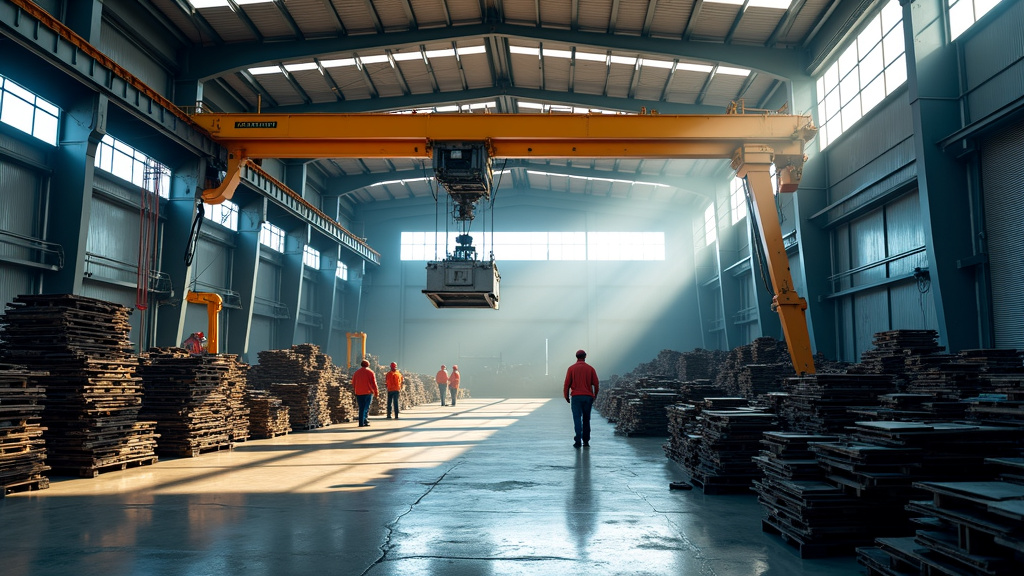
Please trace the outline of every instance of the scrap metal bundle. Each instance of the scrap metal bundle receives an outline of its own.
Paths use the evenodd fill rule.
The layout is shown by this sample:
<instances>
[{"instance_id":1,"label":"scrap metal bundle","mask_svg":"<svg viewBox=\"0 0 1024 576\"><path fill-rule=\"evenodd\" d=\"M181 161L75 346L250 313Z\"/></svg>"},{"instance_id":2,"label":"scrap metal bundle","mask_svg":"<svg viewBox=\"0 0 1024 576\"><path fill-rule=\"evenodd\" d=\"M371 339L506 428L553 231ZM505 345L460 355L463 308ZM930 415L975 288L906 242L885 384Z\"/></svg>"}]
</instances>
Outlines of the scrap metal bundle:
<instances>
[{"instance_id":1,"label":"scrap metal bundle","mask_svg":"<svg viewBox=\"0 0 1024 576\"><path fill-rule=\"evenodd\" d=\"M728 410L703 410L700 417L700 426L697 432L701 437L699 460L695 469L691 470L691 480L708 494L740 491L745 492L750 489L752 481L762 475L752 458L759 453L761 439L764 432L778 429L778 423L775 415L746 409Z\"/></svg>"},{"instance_id":2,"label":"scrap metal bundle","mask_svg":"<svg viewBox=\"0 0 1024 576\"><path fill-rule=\"evenodd\" d=\"M786 379L784 388L788 395L782 402L780 413L786 430L815 434L824 434L840 432L859 417L849 409L861 407L879 406L879 397L896 391L895 383L892 376L876 374L817 374L809 376Z\"/></svg>"},{"instance_id":3,"label":"scrap metal bundle","mask_svg":"<svg viewBox=\"0 0 1024 576\"><path fill-rule=\"evenodd\" d=\"M729 352L716 377L716 384L730 395L741 396L752 398L759 394L781 390L781 382L770 381L770 377L777 374L779 379L792 375L792 365L785 342L769 337L762 337L754 340L751 344L737 347ZM758 375L752 375L748 365L776 365L771 368L766 367L755 369ZM756 391L754 384L756 379Z\"/></svg>"},{"instance_id":4,"label":"scrap metal bundle","mask_svg":"<svg viewBox=\"0 0 1024 576\"><path fill-rule=\"evenodd\" d=\"M679 358L677 365L677 377L682 381L705 380L715 380L721 366L725 363L728 353L721 350L695 349L691 351L682 353Z\"/></svg>"},{"instance_id":5,"label":"scrap metal bundle","mask_svg":"<svg viewBox=\"0 0 1024 576\"><path fill-rule=\"evenodd\" d=\"M161 436L158 451L190 458L206 451L230 449L237 418L233 411L239 408L228 402L229 389L239 387L238 383L228 384L232 378L239 379L241 372L236 366L238 360L232 355L191 355L182 348L153 348L140 358L139 371L144 383L145 393L142 413L157 422L157 429Z\"/></svg>"},{"instance_id":6,"label":"scrap metal bundle","mask_svg":"<svg viewBox=\"0 0 1024 576\"><path fill-rule=\"evenodd\" d=\"M39 377L38 383L46 392L45 409L42 416L48 463L52 468L85 476L94 476L102 471L122 469L129 465L154 463L156 439L154 422L139 422L138 417L142 395L141 381L136 375L136 363L128 337L130 309L113 303L74 295L22 295L7 306L0 335L5 344L3 353L8 361L25 365L32 370L45 370L49 375Z\"/></svg>"},{"instance_id":7,"label":"scrap metal bundle","mask_svg":"<svg viewBox=\"0 0 1024 576\"><path fill-rule=\"evenodd\" d=\"M636 396L629 399L622 408L615 430L616 434L631 436L665 436L668 432L668 416L666 411L667 407L679 401L681 397L678 391L667 388L644 388L636 390Z\"/></svg>"},{"instance_id":8,"label":"scrap metal bundle","mask_svg":"<svg viewBox=\"0 0 1024 576\"><path fill-rule=\"evenodd\" d=\"M285 350L267 350L259 352L259 364L249 370L249 383L252 388L266 390L282 400L290 408L290 422L293 429L303 430L323 427L332 424L328 386L341 382L341 370L333 364L330 356L321 353L318 346L311 344L300 344Z\"/></svg>"},{"instance_id":9,"label":"scrap metal bundle","mask_svg":"<svg viewBox=\"0 0 1024 576\"><path fill-rule=\"evenodd\" d=\"M245 399L245 403L249 410L249 428L251 435L255 438L271 438L286 434L291 431L288 408L280 399L273 396L268 391L256 390L248 390Z\"/></svg>"},{"instance_id":10,"label":"scrap metal bundle","mask_svg":"<svg viewBox=\"0 0 1024 576\"><path fill-rule=\"evenodd\" d=\"M47 373L27 371L23 366L0 364L0 499L9 491L21 489L43 489L49 487L49 481L42 474L51 468L44 463L46 454L42 435L46 429L39 424L44 400L44 389L34 383Z\"/></svg>"},{"instance_id":11,"label":"scrap metal bundle","mask_svg":"<svg viewBox=\"0 0 1024 576\"><path fill-rule=\"evenodd\" d=\"M337 383L329 384L327 389L331 423L337 423L349 422L358 418L354 393L351 384L349 375L340 374Z\"/></svg>"}]
</instances>

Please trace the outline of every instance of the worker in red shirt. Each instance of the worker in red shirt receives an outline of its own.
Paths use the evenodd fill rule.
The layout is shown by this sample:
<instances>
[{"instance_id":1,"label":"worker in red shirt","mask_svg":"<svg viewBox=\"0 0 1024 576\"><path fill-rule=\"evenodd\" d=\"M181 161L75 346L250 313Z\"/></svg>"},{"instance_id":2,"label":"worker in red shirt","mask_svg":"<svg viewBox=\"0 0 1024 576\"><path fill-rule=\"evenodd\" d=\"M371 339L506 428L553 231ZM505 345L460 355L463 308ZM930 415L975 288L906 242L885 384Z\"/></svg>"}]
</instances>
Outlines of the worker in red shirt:
<instances>
[{"instance_id":1,"label":"worker in red shirt","mask_svg":"<svg viewBox=\"0 0 1024 576\"><path fill-rule=\"evenodd\" d=\"M595 369L585 362L586 352L581 349L576 352L577 362L568 368L564 383L563 395L571 407L575 433L573 446L578 449L581 445L588 448L591 433L590 418L593 403L599 389L599 380Z\"/></svg>"},{"instance_id":2,"label":"worker in red shirt","mask_svg":"<svg viewBox=\"0 0 1024 576\"><path fill-rule=\"evenodd\" d=\"M453 365L453 370L448 380L448 387L451 399L451 405L455 407L458 393L458 390L461 379L461 375L457 365Z\"/></svg>"},{"instance_id":3,"label":"worker in red shirt","mask_svg":"<svg viewBox=\"0 0 1024 576\"><path fill-rule=\"evenodd\" d=\"M446 370L446 366L442 364L440 369L435 376L436 381L440 398L441 406L446 406L447 385L449 380L449 376Z\"/></svg>"},{"instance_id":4,"label":"worker in red shirt","mask_svg":"<svg viewBox=\"0 0 1024 576\"><path fill-rule=\"evenodd\" d=\"M359 414L359 427L369 426L368 417L371 403L378 394L377 382L375 374L369 367L369 361L363 360L360 368L353 374L352 383L358 404Z\"/></svg>"},{"instance_id":5,"label":"worker in red shirt","mask_svg":"<svg viewBox=\"0 0 1024 576\"><path fill-rule=\"evenodd\" d=\"M390 363L390 371L386 373L387 403L387 418L391 420L392 406L394 407L394 418L399 419L399 399L403 381L404 379L402 373L398 371L396 362Z\"/></svg>"},{"instance_id":6,"label":"worker in red shirt","mask_svg":"<svg viewBox=\"0 0 1024 576\"><path fill-rule=\"evenodd\" d=\"M207 340L203 332L194 332L183 342L181 348L183 348L193 355L200 355L206 352L206 344Z\"/></svg>"}]
</instances>

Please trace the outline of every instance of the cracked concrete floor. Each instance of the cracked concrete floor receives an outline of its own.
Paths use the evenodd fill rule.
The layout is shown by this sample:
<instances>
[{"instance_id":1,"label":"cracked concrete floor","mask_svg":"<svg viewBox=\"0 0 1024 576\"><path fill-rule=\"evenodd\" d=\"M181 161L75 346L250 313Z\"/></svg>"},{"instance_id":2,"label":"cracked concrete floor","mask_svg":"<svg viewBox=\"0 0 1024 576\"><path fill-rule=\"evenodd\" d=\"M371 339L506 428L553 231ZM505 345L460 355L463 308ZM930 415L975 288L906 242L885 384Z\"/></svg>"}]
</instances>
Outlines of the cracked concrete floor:
<instances>
[{"instance_id":1,"label":"cracked concrete floor","mask_svg":"<svg viewBox=\"0 0 1024 576\"><path fill-rule=\"evenodd\" d=\"M684 477L660 449L664 439L619 437L596 412L591 449L573 449L569 407L560 399L466 399L456 407L423 406L404 412L401 421L372 417L369 429L347 424L241 444L233 450L187 459L163 459L154 465L83 479L57 478L47 491L13 494L0 501L0 562L4 576L88 575L368 575L668 574L692 576L813 575L843 576L863 573L852 557L801 561L790 548L760 530L761 509L752 495L706 496L699 491L669 491L668 482Z\"/></svg>"}]
</instances>

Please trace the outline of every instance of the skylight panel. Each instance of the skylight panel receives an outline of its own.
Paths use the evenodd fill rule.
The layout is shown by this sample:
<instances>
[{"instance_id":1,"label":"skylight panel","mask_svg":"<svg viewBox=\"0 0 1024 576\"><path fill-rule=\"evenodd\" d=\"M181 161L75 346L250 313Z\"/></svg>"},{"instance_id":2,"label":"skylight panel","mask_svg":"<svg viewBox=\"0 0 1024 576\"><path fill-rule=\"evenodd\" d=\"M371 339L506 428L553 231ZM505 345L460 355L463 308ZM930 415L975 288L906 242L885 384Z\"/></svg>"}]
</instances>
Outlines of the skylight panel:
<instances>
[{"instance_id":1,"label":"skylight panel","mask_svg":"<svg viewBox=\"0 0 1024 576\"><path fill-rule=\"evenodd\" d=\"M724 66L719 66L716 73L721 74L739 76L747 76L750 74L750 70L746 69L736 68Z\"/></svg>"},{"instance_id":2,"label":"skylight panel","mask_svg":"<svg viewBox=\"0 0 1024 576\"><path fill-rule=\"evenodd\" d=\"M427 50L425 53L428 58L434 58L455 57L455 49L441 49L439 50Z\"/></svg>"},{"instance_id":3,"label":"skylight panel","mask_svg":"<svg viewBox=\"0 0 1024 576\"><path fill-rule=\"evenodd\" d=\"M537 48L518 46L513 45L508 48L511 54L517 54L537 56L540 54L540 50Z\"/></svg>"},{"instance_id":4,"label":"skylight panel","mask_svg":"<svg viewBox=\"0 0 1024 576\"><path fill-rule=\"evenodd\" d=\"M321 61L321 65L325 68L351 66L355 65L355 58L343 58L345 59L323 60Z\"/></svg>"},{"instance_id":5,"label":"skylight panel","mask_svg":"<svg viewBox=\"0 0 1024 576\"><path fill-rule=\"evenodd\" d=\"M543 55L546 57L551 57L567 59L572 59L572 52L568 50L564 50L552 49L545 48L543 51Z\"/></svg>"},{"instance_id":6,"label":"skylight panel","mask_svg":"<svg viewBox=\"0 0 1024 576\"><path fill-rule=\"evenodd\" d=\"M705 73L709 73L712 71L713 67L709 65L705 65L686 62L679 62L676 66L676 70L684 70Z\"/></svg>"},{"instance_id":7,"label":"skylight panel","mask_svg":"<svg viewBox=\"0 0 1024 576\"><path fill-rule=\"evenodd\" d=\"M423 56L420 52L407 52L403 53L393 53L392 56L395 61L402 61L421 60Z\"/></svg>"},{"instance_id":8,"label":"skylight panel","mask_svg":"<svg viewBox=\"0 0 1024 576\"><path fill-rule=\"evenodd\" d=\"M268 66L249 68L248 72L253 75L259 75L277 73L281 73L280 67L276 65L272 66Z\"/></svg>"},{"instance_id":9,"label":"skylight panel","mask_svg":"<svg viewBox=\"0 0 1024 576\"><path fill-rule=\"evenodd\" d=\"M580 51L576 51L576 59L579 60L601 62L605 62L607 59L607 55L603 54L599 54Z\"/></svg>"},{"instance_id":10,"label":"skylight panel","mask_svg":"<svg viewBox=\"0 0 1024 576\"><path fill-rule=\"evenodd\" d=\"M486 53L486 47L482 45L478 46L460 47L457 50L459 56L464 56L478 54L482 54Z\"/></svg>"},{"instance_id":11,"label":"skylight panel","mask_svg":"<svg viewBox=\"0 0 1024 576\"><path fill-rule=\"evenodd\" d=\"M673 62L660 60L655 60L643 58L641 61L642 66L648 66L656 68L671 69L673 66Z\"/></svg>"},{"instance_id":12,"label":"skylight panel","mask_svg":"<svg viewBox=\"0 0 1024 576\"><path fill-rule=\"evenodd\" d=\"M611 55L610 59L613 64L621 64L631 66L635 66L638 59L635 57L627 57Z\"/></svg>"},{"instance_id":13,"label":"skylight panel","mask_svg":"<svg viewBox=\"0 0 1024 576\"><path fill-rule=\"evenodd\" d=\"M387 55L370 55L358 57L363 64L388 63L389 61Z\"/></svg>"},{"instance_id":14,"label":"skylight panel","mask_svg":"<svg viewBox=\"0 0 1024 576\"><path fill-rule=\"evenodd\" d=\"M292 72L310 70L315 70L318 68L315 62L308 62L310 63L305 63L287 64L284 66L287 71Z\"/></svg>"}]
</instances>

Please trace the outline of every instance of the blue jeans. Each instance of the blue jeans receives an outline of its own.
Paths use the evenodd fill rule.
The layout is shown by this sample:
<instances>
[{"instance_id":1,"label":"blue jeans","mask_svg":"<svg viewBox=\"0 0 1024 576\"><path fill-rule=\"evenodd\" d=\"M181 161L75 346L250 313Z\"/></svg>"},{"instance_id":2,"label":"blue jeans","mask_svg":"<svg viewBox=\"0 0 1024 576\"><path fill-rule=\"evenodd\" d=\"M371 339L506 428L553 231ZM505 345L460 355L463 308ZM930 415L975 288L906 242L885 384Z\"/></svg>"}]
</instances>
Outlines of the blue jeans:
<instances>
[{"instance_id":1,"label":"blue jeans","mask_svg":"<svg viewBox=\"0 0 1024 576\"><path fill-rule=\"evenodd\" d=\"M359 425L364 427L368 422L368 415L374 394L364 394L362 395L356 395L359 411Z\"/></svg>"},{"instance_id":2,"label":"blue jeans","mask_svg":"<svg viewBox=\"0 0 1024 576\"><path fill-rule=\"evenodd\" d=\"M390 417L392 413L392 407L393 405L394 416L397 418L399 414L399 401L400 391L388 391L387 396L387 416Z\"/></svg>"},{"instance_id":3,"label":"blue jeans","mask_svg":"<svg viewBox=\"0 0 1024 576\"><path fill-rule=\"evenodd\" d=\"M580 395L571 397L570 402L575 432L574 443L589 443L591 433L590 422L591 412L594 400L593 396Z\"/></svg>"},{"instance_id":4,"label":"blue jeans","mask_svg":"<svg viewBox=\"0 0 1024 576\"><path fill-rule=\"evenodd\" d=\"M446 401L447 389L448 389L447 384L442 384L438 383L438 389L440 397L441 404L442 406L446 405Z\"/></svg>"},{"instance_id":5,"label":"blue jeans","mask_svg":"<svg viewBox=\"0 0 1024 576\"><path fill-rule=\"evenodd\" d=\"M450 402L452 406L455 406L458 393L458 388L449 387L450 398Z\"/></svg>"}]
</instances>

